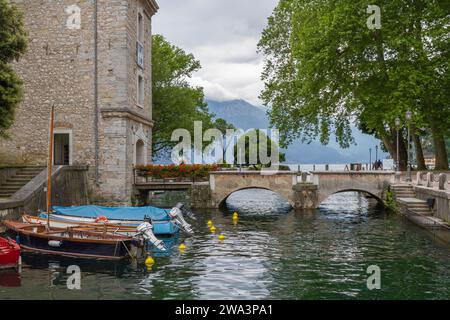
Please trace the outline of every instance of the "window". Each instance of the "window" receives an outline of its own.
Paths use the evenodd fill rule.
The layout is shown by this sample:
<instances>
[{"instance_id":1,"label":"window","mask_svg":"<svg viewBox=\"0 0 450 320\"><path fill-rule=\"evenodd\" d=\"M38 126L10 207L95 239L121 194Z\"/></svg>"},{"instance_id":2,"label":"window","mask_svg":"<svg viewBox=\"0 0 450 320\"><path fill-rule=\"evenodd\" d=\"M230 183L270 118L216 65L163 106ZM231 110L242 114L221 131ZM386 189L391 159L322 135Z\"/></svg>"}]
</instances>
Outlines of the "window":
<instances>
[{"instance_id":1,"label":"window","mask_svg":"<svg viewBox=\"0 0 450 320\"><path fill-rule=\"evenodd\" d=\"M143 15L140 13L138 13L138 25L137 36L138 40L142 45L144 41L144 24Z\"/></svg>"},{"instance_id":2,"label":"window","mask_svg":"<svg viewBox=\"0 0 450 320\"><path fill-rule=\"evenodd\" d=\"M138 106L143 107L144 105L145 90L144 79L142 75L138 75L138 92L137 94Z\"/></svg>"},{"instance_id":3,"label":"window","mask_svg":"<svg viewBox=\"0 0 450 320\"><path fill-rule=\"evenodd\" d=\"M144 21L142 13L138 13L137 32L136 53L136 61L138 65L142 68L144 68Z\"/></svg>"}]
</instances>

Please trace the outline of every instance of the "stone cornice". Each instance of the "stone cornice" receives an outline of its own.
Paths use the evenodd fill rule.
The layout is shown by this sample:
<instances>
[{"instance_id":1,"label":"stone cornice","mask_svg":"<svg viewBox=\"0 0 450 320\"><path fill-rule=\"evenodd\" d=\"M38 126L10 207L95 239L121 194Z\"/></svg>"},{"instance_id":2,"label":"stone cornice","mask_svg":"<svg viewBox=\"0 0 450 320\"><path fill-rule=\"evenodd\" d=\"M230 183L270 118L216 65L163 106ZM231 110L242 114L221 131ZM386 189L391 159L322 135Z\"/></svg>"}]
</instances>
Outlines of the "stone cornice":
<instances>
[{"instance_id":1,"label":"stone cornice","mask_svg":"<svg viewBox=\"0 0 450 320\"><path fill-rule=\"evenodd\" d=\"M152 127L154 126L154 122L153 120L138 113L134 111L130 110L126 108L102 108L100 111L101 113L104 118L119 117L125 117L135 121L149 126Z\"/></svg>"},{"instance_id":2,"label":"stone cornice","mask_svg":"<svg viewBox=\"0 0 450 320\"><path fill-rule=\"evenodd\" d=\"M146 1L149 6L153 11L152 14L154 14L158 11L159 7L156 1L154 0L146 0Z\"/></svg>"}]
</instances>

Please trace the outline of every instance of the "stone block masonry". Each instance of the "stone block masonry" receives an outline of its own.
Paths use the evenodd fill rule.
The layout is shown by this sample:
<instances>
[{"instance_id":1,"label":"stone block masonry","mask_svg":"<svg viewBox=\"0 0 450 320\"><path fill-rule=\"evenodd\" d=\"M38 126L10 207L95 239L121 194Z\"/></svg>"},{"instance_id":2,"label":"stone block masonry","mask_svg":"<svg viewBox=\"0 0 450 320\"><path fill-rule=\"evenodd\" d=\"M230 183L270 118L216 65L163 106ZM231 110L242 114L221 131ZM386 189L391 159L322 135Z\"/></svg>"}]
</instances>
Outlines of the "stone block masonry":
<instances>
[{"instance_id":1,"label":"stone block masonry","mask_svg":"<svg viewBox=\"0 0 450 320\"><path fill-rule=\"evenodd\" d=\"M60 147L70 154L67 158L71 165L89 165L89 177L91 188L101 197L109 201L130 202L132 193L132 169L134 164L145 164L151 161L152 108L151 89L151 18L158 10L157 4L152 0L13 0L24 14L25 24L29 37L29 52L13 66L24 83L25 97L16 112L15 124L8 132L12 139L0 140L0 161L7 163L45 164L47 159L49 114L51 106L55 105L56 113L55 134L68 134L66 145ZM141 43L144 53L142 66L137 63L138 29L142 30ZM143 102L139 103L138 75L144 80ZM97 65L95 61L96 47L98 54ZM97 38L95 34L95 21L97 21Z\"/></svg>"}]
</instances>

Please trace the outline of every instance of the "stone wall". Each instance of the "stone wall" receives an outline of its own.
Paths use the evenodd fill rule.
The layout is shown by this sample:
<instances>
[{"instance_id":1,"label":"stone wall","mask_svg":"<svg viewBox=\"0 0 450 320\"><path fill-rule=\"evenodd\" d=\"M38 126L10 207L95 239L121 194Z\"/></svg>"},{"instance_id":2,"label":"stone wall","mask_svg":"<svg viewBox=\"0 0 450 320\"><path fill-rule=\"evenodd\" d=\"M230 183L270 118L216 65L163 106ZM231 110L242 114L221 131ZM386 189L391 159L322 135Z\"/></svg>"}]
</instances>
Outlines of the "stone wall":
<instances>
[{"instance_id":1,"label":"stone wall","mask_svg":"<svg viewBox=\"0 0 450 320\"><path fill-rule=\"evenodd\" d=\"M94 190L98 195L113 201L130 202L132 191L132 168L136 161L136 142L141 139L145 144L145 162L151 162L151 138L153 123L151 119L151 16L158 10L154 0L98 0L98 115L98 132L95 124L95 45L94 0L13 0L24 14L26 28L29 35L29 52L13 66L24 83L24 100L17 110L15 123L9 132L11 139L0 141L0 161L7 163L45 164L47 159L48 141L48 127L51 105L55 106L56 116L55 129L71 133L72 155L72 165L88 165L90 169L90 182L94 183L95 171L96 137L98 133L98 161L99 180ZM137 17L138 10L144 14L144 30L145 67L142 71L136 61ZM81 9L81 22L80 29L68 27L67 22L73 11L65 12L74 4ZM137 106L137 73L142 73L145 79L145 105Z\"/></svg>"},{"instance_id":2,"label":"stone wall","mask_svg":"<svg viewBox=\"0 0 450 320\"><path fill-rule=\"evenodd\" d=\"M52 188L53 186L52 201L53 205L69 206L76 205L84 205L89 204L89 198L90 192L88 180L88 168L83 166L75 166L71 167L56 167L52 179ZM47 175L45 170L31 181L8 201L0 202L0 220L5 219L18 219L21 213L35 214L40 210L46 211L46 189Z\"/></svg>"},{"instance_id":3,"label":"stone wall","mask_svg":"<svg viewBox=\"0 0 450 320\"><path fill-rule=\"evenodd\" d=\"M56 112L55 128L67 128L73 130L74 152L74 163L93 165L94 154L93 119L93 52L93 26L92 1L76 1L81 9L81 30L72 30L67 27L67 20L69 16L64 10L74 4L74 0L13 0L24 14L25 25L29 36L28 53L12 66L24 83L24 100L16 111L15 123L9 132L11 139L5 140L0 140L0 159L11 163L44 164L47 158L48 140L48 128L51 106L55 104Z\"/></svg>"},{"instance_id":4,"label":"stone wall","mask_svg":"<svg viewBox=\"0 0 450 320\"><path fill-rule=\"evenodd\" d=\"M450 223L450 192L447 190L440 190L432 188L421 186L414 186L416 197L422 200L435 199L434 213L435 212L434 216L443 220Z\"/></svg>"},{"instance_id":5,"label":"stone wall","mask_svg":"<svg viewBox=\"0 0 450 320\"><path fill-rule=\"evenodd\" d=\"M213 203L212 200L212 194L211 189L209 183L196 183L192 185L192 186L190 194L191 204L191 208L196 208L194 209L201 208L216 208Z\"/></svg>"}]
</instances>

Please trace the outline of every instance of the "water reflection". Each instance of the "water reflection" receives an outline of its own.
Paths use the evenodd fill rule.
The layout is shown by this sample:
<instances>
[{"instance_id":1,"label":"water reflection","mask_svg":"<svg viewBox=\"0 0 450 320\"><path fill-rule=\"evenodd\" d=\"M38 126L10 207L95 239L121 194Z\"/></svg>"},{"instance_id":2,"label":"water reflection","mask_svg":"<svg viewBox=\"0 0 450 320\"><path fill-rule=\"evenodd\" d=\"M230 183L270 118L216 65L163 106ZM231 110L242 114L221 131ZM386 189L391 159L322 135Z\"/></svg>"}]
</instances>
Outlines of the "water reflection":
<instances>
[{"instance_id":1,"label":"water reflection","mask_svg":"<svg viewBox=\"0 0 450 320\"><path fill-rule=\"evenodd\" d=\"M240 211L238 213L248 216L264 216L277 215L289 212L292 208L288 201L276 193L269 190L262 189L250 188L251 189L246 189L235 192L228 197L226 201L226 207L228 212Z\"/></svg>"},{"instance_id":2,"label":"water reflection","mask_svg":"<svg viewBox=\"0 0 450 320\"><path fill-rule=\"evenodd\" d=\"M149 270L141 260L137 263L119 263L82 260L34 255L24 255L23 269L15 286L2 287L2 277L0 272L0 299L221 299L377 299L381 298L440 299L450 299L450 249L435 240L426 232L404 219L383 209L375 200L353 193L338 194L328 199L317 211L284 211L286 201L269 199L276 208L271 207L266 201L268 194L262 197L258 190L248 194L237 202L235 197L230 199L231 205L240 206L238 223L233 225L231 214L212 210L196 211L197 221L192 221L196 236L164 239L170 249L168 253L154 252L155 265ZM382 271L382 290L369 291L366 286L367 275L366 270L369 265L379 265ZM82 291L69 291L66 286L68 265L79 265L82 272ZM217 228L217 233L212 233L206 223L211 219ZM186 250L181 253L177 246L182 242L186 244ZM225 235L225 241L219 241L218 234Z\"/></svg>"}]
</instances>

